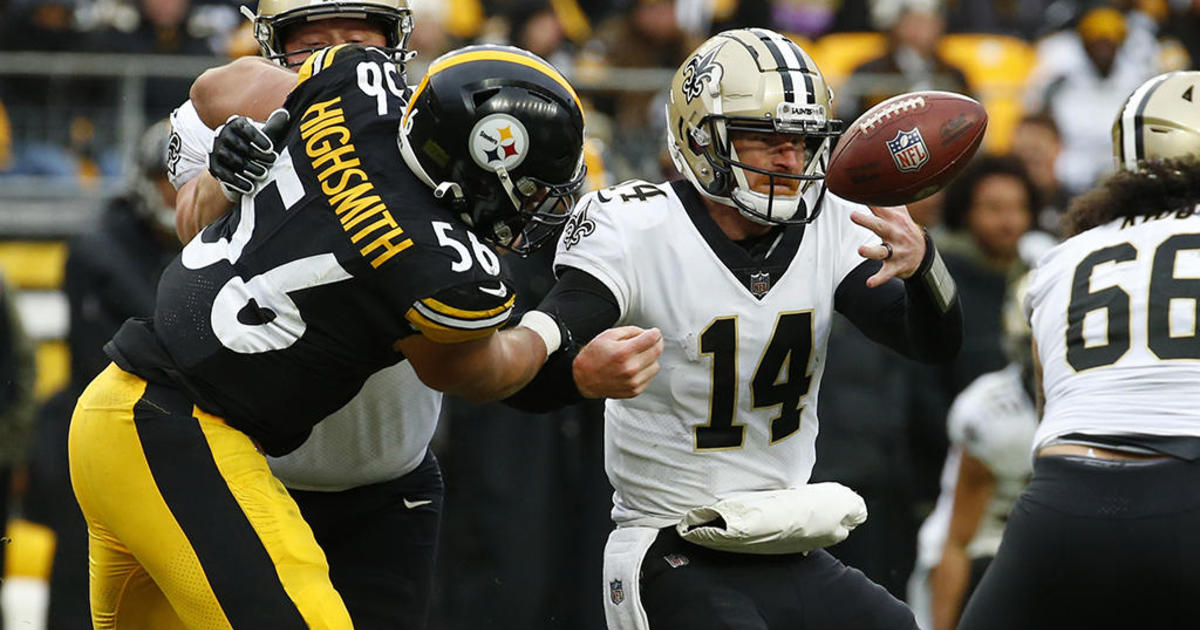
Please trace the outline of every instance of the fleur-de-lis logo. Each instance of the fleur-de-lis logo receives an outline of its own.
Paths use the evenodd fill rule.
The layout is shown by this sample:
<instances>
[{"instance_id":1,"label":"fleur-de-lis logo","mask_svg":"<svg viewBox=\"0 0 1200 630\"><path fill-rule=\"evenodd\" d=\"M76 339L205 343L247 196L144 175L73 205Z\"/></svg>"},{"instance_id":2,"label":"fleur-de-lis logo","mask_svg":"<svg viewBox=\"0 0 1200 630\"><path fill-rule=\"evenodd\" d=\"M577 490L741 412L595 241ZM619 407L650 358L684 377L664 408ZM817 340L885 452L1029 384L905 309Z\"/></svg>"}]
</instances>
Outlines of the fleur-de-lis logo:
<instances>
[{"instance_id":1,"label":"fleur-de-lis logo","mask_svg":"<svg viewBox=\"0 0 1200 630\"><path fill-rule=\"evenodd\" d=\"M703 54L698 54L690 59L684 69L684 80L681 88L688 104L702 93L705 83L719 80L716 73L724 71L721 65L715 62L715 58L724 44L722 44Z\"/></svg>"},{"instance_id":2,"label":"fleur-de-lis logo","mask_svg":"<svg viewBox=\"0 0 1200 630\"><path fill-rule=\"evenodd\" d=\"M587 213L591 203L581 208L580 211L572 215L565 226L563 238L564 249L568 250L579 243L581 239L591 234L595 231L595 223L588 218Z\"/></svg>"}]
</instances>

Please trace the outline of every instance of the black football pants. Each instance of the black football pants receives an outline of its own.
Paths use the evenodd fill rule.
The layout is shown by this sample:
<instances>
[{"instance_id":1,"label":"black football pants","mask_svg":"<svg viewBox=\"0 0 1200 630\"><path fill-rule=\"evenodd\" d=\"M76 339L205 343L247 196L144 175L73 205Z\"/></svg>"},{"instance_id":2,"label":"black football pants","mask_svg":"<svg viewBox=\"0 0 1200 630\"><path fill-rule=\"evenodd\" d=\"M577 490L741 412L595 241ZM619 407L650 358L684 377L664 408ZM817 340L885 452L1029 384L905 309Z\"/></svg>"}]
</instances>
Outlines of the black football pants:
<instances>
[{"instance_id":1,"label":"black football pants","mask_svg":"<svg viewBox=\"0 0 1200 630\"><path fill-rule=\"evenodd\" d=\"M330 579L346 605L356 630L419 630L425 628L429 608L439 525L443 502L443 482L436 458L431 451L417 468L402 478L338 492L289 490L325 554L330 568Z\"/></svg>"},{"instance_id":2,"label":"black football pants","mask_svg":"<svg viewBox=\"0 0 1200 630\"><path fill-rule=\"evenodd\" d=\"M735 554L707 549L682 540L672 527L662 530L642 561L641 596L651 630L917 630L911 610L880 586L870 581L862 572L845 565L822 549L809 554L769 555Z\"/></svg>"},{"instance_id":3,"label":"black football pants","mask_svg":"<svg viewBox=\"0 0 1200 630\"><path fill-rule=\"evenodd\" d=\"M1200 627L1200 464L1176 460L1148 461L1117 461L1065 456L1049 456L1036 459L1033 480L1015 504L998 553L966 607L958 630L1073 630L1141 629L1168 630Z\"/></svg>"}]
</instances>

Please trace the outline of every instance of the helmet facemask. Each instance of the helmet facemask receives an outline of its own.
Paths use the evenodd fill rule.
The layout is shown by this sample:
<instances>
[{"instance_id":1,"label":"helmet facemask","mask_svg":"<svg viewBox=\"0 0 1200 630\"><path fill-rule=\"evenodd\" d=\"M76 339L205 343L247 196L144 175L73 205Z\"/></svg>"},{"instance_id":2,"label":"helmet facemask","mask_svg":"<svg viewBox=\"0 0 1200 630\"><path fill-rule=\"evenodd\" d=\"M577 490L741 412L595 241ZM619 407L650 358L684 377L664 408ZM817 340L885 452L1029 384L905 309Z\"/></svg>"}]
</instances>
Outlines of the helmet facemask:
<instances>
[{"instance_id":1,"label":"helmet facemask","mask_svg":"<svg viewBox=\"0 0 1200 630\"><path fill-rule=\"evenodd\" d=\"M270 16L257 16L243 6L242 13L253 22L255 39L259 42L264 57L286 67L295 67L301 65L303 61L289 62L289 58L296 56L306 57L322 49L321 47L286 51L284 44L290 29L302 24L328 19L339 18L364 21L378 28L385 37L385 46L377 47L391 55L399 63L405 63L417 54L407 48L413 29L413 17L407 8L393 8L379 4L355 2L351 1L306 6Z\"/></svg>"},{"instance_id":2,"label":"helmet facemask","mask_svg":"<svg viewBox=\"0 0 1200 630\"><path fill-rule=\"evenodd\" d=\"M729 201L745 216L755 222L766 224L792 224L809 223L819 215L825 192L824 177L832 142L841 132L841 121L803 123L796 120L786 122L781 118L758 118L712 115L702 120L691 139L696 142L696 136L711 138L709 150L696 151L703 154L715 172L720 173ZM800 174L773 171L753 166L742 160L737 152L734 139L739 134L761 134L797 137L804 148L804 167ZM767 176L767 193L755 191L750 185L748 172ZM792 187L793 182L796 194L784 195L776 193L776 186Z\"/></svg>"}]
</instances>

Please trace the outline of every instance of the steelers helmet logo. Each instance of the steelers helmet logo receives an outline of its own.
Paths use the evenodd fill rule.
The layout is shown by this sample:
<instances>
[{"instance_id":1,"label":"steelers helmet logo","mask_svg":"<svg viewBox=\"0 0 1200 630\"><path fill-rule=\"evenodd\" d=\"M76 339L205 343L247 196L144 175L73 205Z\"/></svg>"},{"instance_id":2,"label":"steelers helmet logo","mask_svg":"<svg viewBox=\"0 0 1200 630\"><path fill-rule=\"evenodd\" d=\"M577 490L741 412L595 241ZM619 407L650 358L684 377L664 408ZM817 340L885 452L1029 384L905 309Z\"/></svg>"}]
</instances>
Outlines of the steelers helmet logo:
<instances>
[{"instance_id":1,"label":"steelers helmet logo","mask_svg":"<svg viewBox=\"0 0 1200 630\"><path fill-rule=\"evenodd\" d=\"M476 163L487 170L495 171L501 166L510 171L522 163L529 149L529 136L524 126L518 119L506 114L497 113L486 116L477 122L472 130L469 141L472 156Z\"/></svg>"}]
</instances>

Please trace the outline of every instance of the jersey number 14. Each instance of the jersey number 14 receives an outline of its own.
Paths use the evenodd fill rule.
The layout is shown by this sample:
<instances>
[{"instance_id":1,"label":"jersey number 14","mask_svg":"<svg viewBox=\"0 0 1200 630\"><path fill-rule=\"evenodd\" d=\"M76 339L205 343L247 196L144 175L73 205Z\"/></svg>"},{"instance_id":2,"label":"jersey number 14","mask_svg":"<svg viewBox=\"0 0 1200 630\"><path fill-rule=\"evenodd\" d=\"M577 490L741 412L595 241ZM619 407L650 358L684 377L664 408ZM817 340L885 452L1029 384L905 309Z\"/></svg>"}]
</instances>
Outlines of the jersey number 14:
<instances>
[{"instance_id":1,"label":"jersey number 14","mask_svg":"<svg viewBox=\"0 0 1200 630\"><path fill-rule=\"evenodd\" d=\"M811 361L813 332L811 311L780 313L771 338L761 356L751 381L751 408L780 407L779 415L771 420L769 441L773 444L790 436L800 428L802 401L809 391L811 376L809 365ZM734 316L714 319L700 336L700 354L712 356L709 423L694 428L695 448L702 451L740 448L744 441L745 425L734 423L739 383L737 372L738 358L737 320Z\"/></svg>"}]
</instances>

